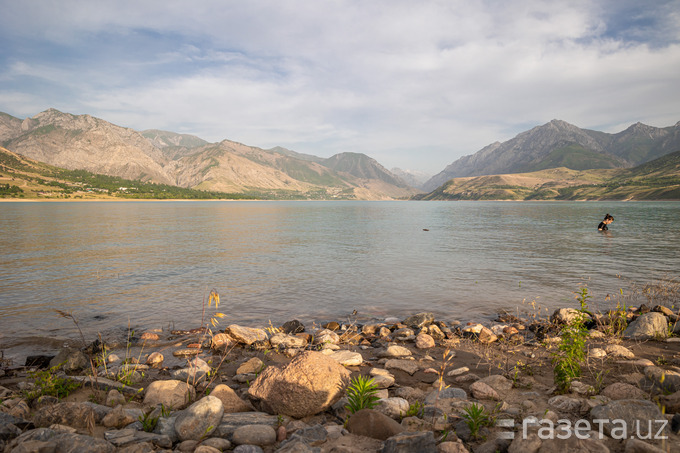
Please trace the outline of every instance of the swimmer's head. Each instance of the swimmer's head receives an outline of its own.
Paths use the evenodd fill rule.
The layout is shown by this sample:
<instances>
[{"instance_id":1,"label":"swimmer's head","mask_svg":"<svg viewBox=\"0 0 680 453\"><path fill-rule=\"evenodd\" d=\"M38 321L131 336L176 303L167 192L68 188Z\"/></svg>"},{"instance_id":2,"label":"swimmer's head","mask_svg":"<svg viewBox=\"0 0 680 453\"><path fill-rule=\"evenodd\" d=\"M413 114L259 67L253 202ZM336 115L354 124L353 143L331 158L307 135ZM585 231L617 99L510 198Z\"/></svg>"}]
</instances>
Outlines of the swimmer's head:
<instances>
[{"instance_id":1,"label":"swimmer's head","mask_svg":"<svg viewBox=\"0 0 680 453\"><path fill-rule=\"evenodd\" d=\"M607 224L607 225L612 223L614 220L613 216L609 215L611 214L606 214L604 218L603 223Z\"/></svg>"}]
</instances>

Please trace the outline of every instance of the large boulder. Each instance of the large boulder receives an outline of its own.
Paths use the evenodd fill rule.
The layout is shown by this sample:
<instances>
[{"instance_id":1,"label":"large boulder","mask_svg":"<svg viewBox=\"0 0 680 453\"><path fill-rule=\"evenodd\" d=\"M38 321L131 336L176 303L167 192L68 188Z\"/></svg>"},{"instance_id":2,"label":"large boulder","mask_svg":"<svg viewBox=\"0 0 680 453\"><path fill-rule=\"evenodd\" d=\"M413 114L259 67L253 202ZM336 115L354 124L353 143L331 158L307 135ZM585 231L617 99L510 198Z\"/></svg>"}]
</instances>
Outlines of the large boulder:
<instances>
[{"instance_id":1,"label":"large boulder","mask_svg":"<svg viewBox=\"0 0 680 453\"><path fill-rule=\"evenodd\" d=\"M293 358L290 363L282 367L271 366L264 370L252 384L248 391L248 395L255 405L265 412L276 415L280 414L300 418L318 413L327 409L343 396L345 389L349 382L350 372L333 359L319 352L311 351L306 351Z\"/></svg>"},{"instance_id":2,"label":"large boulder","mask_svg":"<svg viewBox=\"0 0 680 453\"><path fill-rule=\"evenodd\" d=\"M668 319L662 313L654 312L649 312L639 316L635 321L631 322L623 333L624 338L639 340L667 338L668 334Z\"/></svg>"}]
</instances>

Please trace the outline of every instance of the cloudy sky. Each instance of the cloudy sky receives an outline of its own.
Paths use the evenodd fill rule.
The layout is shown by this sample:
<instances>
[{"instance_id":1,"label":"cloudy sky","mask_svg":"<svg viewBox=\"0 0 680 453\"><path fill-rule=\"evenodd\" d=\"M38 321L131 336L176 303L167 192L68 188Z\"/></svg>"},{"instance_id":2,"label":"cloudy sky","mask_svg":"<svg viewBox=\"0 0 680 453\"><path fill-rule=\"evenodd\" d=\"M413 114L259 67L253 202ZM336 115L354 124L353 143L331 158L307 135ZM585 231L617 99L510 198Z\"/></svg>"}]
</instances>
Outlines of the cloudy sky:
<instances>
[{"instance_id":1,"label":"cloudy sky","mask_svg":"<svg viewBox=\"0 0 680 453\"><path fill-rule=\"evenodd\" d=\"M680 121L680 0L556 0L425 1L219 0L182 1L0 0L0 110L23 119L51 107L74 114L86 113L137 130L154 128L193 134L210 141L227 139L265 148L276 146L325 157L347 151L366 153L386 166L437 173L460 156L474 153L491 142L508 140L520 132L558 118L584 128L615 133L638 121L662 128Z\"/></svg>"}]
</instances>

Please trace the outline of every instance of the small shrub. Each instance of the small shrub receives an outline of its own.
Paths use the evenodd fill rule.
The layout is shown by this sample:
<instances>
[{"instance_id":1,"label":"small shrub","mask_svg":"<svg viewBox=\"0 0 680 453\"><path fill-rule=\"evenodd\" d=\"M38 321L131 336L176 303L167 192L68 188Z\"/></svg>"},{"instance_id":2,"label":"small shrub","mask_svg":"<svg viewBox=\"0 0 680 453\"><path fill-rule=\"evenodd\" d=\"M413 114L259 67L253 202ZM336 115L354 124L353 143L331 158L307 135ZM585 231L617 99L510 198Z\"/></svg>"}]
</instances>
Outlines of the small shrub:
<instances>
[{"instance_id":1,"label":"small shrub","mask_svg":"<svg viewBox=\"0 0 680 453\"><path fill-rule=\"evenodd\" d=\"M472 403L463 410L462 416L470 430L472 437L476 439L479 437L479 432L483 426L493 426L493 417L488 412L482 404Z\"/></svg>"},{"instance_id":2,"label":"small shrub","mask_svg":"<svg viewBox=\"0 0 680 453\"><path fill-rule=\"evenodd\" d=\"M361 375L352 379L347 391L348 404L344 407L352 414L362 409L373 408L379 399L376 395L378 389L373 378Z\"/></svg>"},{"instance_id":3,"label":"small shrub","mask_svg":"<svg viewBox=\"0 0 680 453\"><path fill-rule=\"evenodd\" d=\"M40 370L28 373L29 377L34 380L34 388L24 393L25 398L30 401L44 395L54 396L60 399L64 398L81 386L81 384L57 375L57 371L62 364L61 364L47 370Z\"/></svg>"}]
</instances>

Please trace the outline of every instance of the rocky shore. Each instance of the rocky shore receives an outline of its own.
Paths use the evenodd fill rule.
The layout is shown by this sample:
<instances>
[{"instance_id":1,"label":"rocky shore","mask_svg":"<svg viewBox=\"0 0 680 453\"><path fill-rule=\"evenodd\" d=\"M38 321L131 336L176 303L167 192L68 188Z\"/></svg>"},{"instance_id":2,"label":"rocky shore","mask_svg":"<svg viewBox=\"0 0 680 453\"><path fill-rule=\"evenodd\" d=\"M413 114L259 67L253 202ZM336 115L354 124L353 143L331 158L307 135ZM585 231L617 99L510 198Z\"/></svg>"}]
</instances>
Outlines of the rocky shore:
<instances>
[{"instance_id":1,"label":"rocky shore","mask_svg":"<svg viewBox=\"0 0 680 453\"><path fill-rule=\"evenodd\" d=\"M678 313L660 305L599 314L567 309L556 310L548 320L502 314L493 323L464 325L439 321L430 313L419 313L409 317L362 324L351 319L309 326L293 320L263 329L231 324L226 329L147 332L134 339L133 347L111 350L98 341L82 349L64 349L55 356L31 356L24 366L5 366L0 371L0 448L7 452L254 452L513 452L680 452L680 346ZM569 340L565 328L583 322L583 357L578 375L565 386L556 385L555 360L566 352L560 345ZM354 411L347 390L360 376L372 378L377 398L372 407Z\"/></svg>"}]
</instances>

